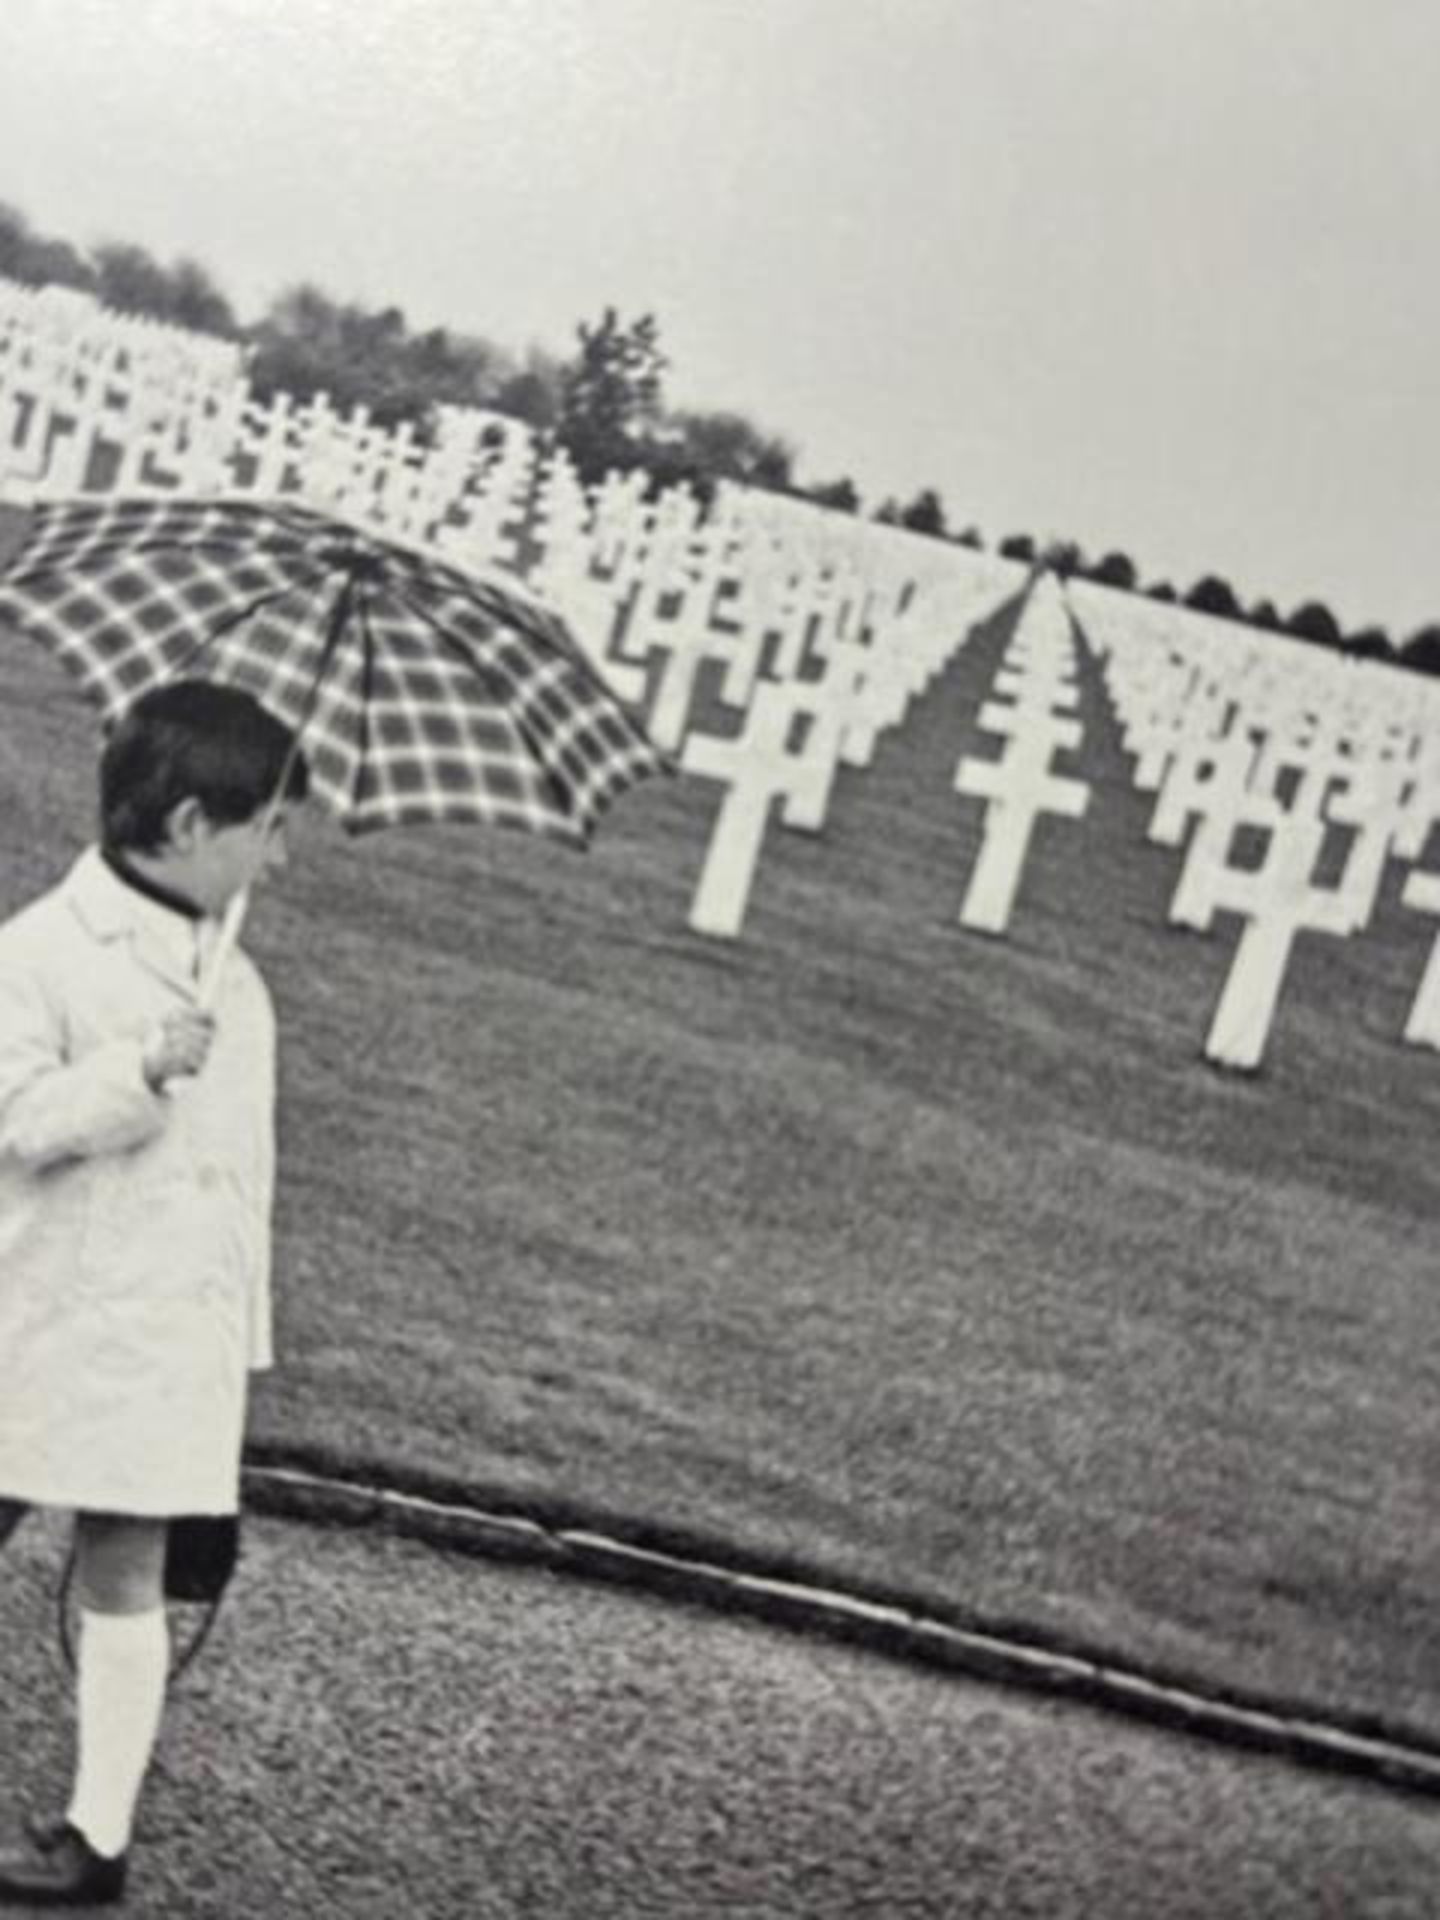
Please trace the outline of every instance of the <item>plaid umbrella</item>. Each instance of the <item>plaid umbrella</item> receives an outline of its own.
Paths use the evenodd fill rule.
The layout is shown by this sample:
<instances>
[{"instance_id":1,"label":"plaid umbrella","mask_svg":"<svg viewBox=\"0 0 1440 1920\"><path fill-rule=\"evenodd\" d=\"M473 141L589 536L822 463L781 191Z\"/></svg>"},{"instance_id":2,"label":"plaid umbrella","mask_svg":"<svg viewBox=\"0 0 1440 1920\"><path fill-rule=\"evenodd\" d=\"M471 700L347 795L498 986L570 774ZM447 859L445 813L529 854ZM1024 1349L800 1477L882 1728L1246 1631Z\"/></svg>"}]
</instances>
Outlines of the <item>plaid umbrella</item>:
<instances>
[{"instance_id":1,"label":"plaid umbrella","mask_svg":"<svg viewBox=\"0 0 1440 1920\"><path fill-rule=\"evenodd\" d=\"M246 688L303 738L313 790L352 832L415 821L468 820L512 826L584 844L609 800L667 763L585 657L563 620L512 585L474 576L309 509L271 502L108 497L37 505L27 541L0 575L0 616L53 649L109 717L159 681L198 676Z\"/></svg>"}]
</instances>

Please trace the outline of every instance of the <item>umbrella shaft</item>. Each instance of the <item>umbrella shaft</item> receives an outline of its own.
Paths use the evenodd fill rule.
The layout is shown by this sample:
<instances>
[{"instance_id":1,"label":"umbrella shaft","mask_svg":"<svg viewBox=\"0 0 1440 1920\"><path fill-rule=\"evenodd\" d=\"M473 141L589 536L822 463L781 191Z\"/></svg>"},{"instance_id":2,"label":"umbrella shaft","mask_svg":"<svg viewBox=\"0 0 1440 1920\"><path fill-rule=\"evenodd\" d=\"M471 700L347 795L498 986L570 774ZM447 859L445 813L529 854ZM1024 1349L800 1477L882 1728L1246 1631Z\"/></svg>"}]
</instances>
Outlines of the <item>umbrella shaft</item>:
<instances>
[{"instance_id":1,"label":"umbrella shaft","mask_svg":"<svg viewBox=\"0 0 1440 1920\"><path fill-rule=\"evenodd\" d=\"M231 899L199 996L202 1007L212 1010L226 961L237 940L245 914L250 888L259 877L271 831L289 790L293 773L302 751L303 735L316 710L324 678L343 638L356 595L356 580L349 574L343 580L329 616L325 638L299 725L292 730L291 742L278 779L266 805L255 862L244 887Z\"/></svg>"}]
</instances>

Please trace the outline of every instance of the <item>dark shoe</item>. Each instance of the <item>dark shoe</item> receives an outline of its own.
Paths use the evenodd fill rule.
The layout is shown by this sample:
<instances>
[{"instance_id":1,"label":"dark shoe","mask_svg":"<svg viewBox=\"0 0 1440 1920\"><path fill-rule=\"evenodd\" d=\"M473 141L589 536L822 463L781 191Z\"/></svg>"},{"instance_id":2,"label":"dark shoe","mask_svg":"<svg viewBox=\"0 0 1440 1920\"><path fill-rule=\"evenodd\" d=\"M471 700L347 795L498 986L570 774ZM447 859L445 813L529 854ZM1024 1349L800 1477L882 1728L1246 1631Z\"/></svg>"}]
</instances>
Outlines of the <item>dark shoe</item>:
<instances>
[{"instance_id":1,"label":"dark shoe","mask_svg":"<svg viewBox=\"0 0 1440 1920\"><path fill-rule=\"evenodd\" d=\"M127 1862L124 1855L112 1860L96 1852L77 1829L65 1822L57 1833L48 1823L33 1837L30 1851L0 1853L0 1905L26 1905L36 1907L91 1906L118 1902L124 1894Z\"/></svg>"}]
</instances>

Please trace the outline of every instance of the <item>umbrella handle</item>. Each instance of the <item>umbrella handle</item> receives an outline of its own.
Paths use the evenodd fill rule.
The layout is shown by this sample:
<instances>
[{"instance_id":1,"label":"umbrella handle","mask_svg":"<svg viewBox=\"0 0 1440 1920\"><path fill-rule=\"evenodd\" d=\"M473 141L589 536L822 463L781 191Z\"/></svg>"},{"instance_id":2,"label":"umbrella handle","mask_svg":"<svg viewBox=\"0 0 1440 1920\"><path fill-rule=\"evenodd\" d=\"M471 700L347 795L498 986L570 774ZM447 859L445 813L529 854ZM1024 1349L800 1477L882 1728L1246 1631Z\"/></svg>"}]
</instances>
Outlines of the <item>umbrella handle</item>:
<instances>
[{"instance_id":1,"label":"umbrella handle","mask_svg":"<svg viewBox=\"0 0 1440 1920\"><path fill-rule=\"evenodd\" d=\"M236 891L227 904L215 944L207 963L198 991L199 1006L203 1012L213 1012L226 962L239 937L249 899L249 888Z\"/></svg>"}]
</instances>

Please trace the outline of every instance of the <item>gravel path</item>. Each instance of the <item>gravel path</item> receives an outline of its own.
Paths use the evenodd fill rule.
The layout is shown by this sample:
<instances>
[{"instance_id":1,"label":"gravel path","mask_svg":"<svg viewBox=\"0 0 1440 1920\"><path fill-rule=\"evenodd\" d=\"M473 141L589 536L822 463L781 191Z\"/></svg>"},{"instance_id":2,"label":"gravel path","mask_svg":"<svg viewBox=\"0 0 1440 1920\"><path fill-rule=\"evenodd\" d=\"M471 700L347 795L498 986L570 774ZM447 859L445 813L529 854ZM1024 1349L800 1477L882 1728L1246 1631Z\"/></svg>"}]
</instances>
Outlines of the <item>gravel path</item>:
<instances>
[{"instance_id":1,"label":"gravel path","mask_svg":"<svg viewBox=\"0 0 1440 1920\"><path fill-rule=\"evenodd\" d=\"M793 1920L958 1920L1128 1920L1424 1920L1440 1880L1440 1806L1129 1724L1082 1707L1028 1700L736 1620L436 1551L387 1536L252 1519L242 1577L209 1651L174 1698L144 1808L128 1911L162 1920L188 1916L419 1916ZM0 1780L13 1815L63 1795L68 1763L68 1684L52 1648L49 1595L60 1543L53 1523L30 1520L0 1562Z\"/></svg>"}]
</instances>

